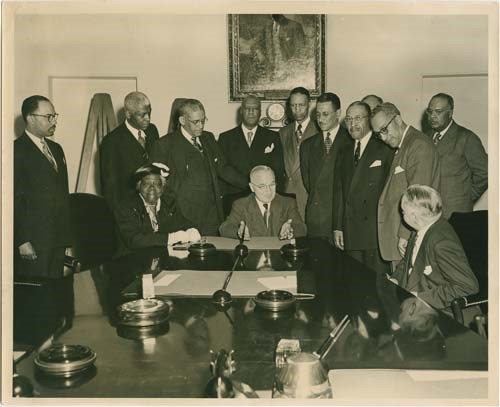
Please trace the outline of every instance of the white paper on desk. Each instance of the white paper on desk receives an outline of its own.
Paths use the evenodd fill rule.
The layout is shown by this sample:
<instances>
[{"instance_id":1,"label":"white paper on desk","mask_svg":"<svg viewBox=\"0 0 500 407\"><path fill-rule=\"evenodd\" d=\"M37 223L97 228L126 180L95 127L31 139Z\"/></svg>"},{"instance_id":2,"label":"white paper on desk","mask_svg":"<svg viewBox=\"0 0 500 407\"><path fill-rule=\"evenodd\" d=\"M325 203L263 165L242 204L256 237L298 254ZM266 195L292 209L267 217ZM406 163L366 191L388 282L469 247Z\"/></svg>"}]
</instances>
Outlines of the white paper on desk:
<instances>
[{"instance_id":1,"label":"white paper on desk","mask_svg":"<svg viewBox=\"0 0 500 407\"><path fill-rule=\"evenodd\" d=\"M154 282L154 285L157 286L167 286L169 285L179 277L180 277L180 274L165 274L158 280Z\"/></svg>"},{"instance_id":2,"label":"white paper on desk","mask_svg":"<svg viewBox=\"0 0 500 407\"><path fill-rule=\"evenodd\" d=\"M296 275L289 275L291 276L268 277L262 277L257 279L257 281L268 289L295 289L297 286L297 279Z\"/></svg>"},{"instance_id":3,"label":"white paper on desk","mask_svg":"<svg viewBox=\"0 0 500 407\"><path fill-rule=\"evenodd\" d=\"M483 379L488 378L488 371L468 371L460 370L456 371L444 370L407 370L406 372L415 382L434 381L454 380L475 379Z\"/></svg>"}]
</instances>

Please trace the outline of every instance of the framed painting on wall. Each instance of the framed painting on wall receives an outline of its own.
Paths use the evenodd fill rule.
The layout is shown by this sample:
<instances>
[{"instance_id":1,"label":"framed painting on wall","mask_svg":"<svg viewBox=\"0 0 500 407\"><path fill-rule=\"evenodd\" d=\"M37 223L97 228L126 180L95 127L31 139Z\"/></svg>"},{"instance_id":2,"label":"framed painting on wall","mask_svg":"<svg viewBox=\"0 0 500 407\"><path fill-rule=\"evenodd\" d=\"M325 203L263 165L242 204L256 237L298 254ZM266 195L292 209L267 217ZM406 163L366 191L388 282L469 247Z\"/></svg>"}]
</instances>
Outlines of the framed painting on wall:
<instances>
[{"instance_id":1,"label":"framed painting on wall","mask_svg":"<svg viewBox=\"0 0 500 407\"><path fill-rule=\"evenodd\" d=\"M252 94L260 97L266 101L274 101L285 100L288 96L291 89L298 86L302 86L308 89L313 97L318 96L325 91L325 15L301 14L286 15L254 14L228 15L230 101L240 101L247 95Z\"/></svg>"}]
</instances>

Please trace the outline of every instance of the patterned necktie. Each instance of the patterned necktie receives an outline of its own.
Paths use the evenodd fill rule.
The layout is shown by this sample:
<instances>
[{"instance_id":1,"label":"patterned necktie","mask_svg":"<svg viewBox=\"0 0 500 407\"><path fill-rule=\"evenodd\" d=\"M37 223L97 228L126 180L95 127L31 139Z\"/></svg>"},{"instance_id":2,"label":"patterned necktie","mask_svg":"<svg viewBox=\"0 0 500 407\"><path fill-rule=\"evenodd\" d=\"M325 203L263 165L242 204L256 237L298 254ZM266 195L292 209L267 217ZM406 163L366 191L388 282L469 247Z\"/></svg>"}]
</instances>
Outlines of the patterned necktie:
<instances>
[{"instance_id":1,"label":"patterned necktie","mask_svg":"<svg viewBox=\"0 0 500 407\"><path fill-rule=\"evenodd\" d=\"M407 256L406 260L407 268L408 275L410 275L413 269L413 253L415 246L417 238L417 234L416 233L411 236L411 237L408 242L408 244L406 249L405 256Z\"/></svg>"},{"instance_id":2,"label":"patterned necktie","mask_svg":"<svg viewBox=\"0 0 500 407\"><path fill-rule=\"evenodd\" d=\"M252 138L253 134L252 132L248 132L247 135L247 142L249 146L250 147L252 143Z\"/></svg>"},{"instance_id":3,"label":"patterned necktie","mask_svg":"<svg viewBox=\"0 0 500 407\"><path fill-rule=\"evenodd\" d=\"M201 143L200 145L197 139L197 137L192 136L192 141L193 145L199 152L203 152L203 147L202 149Z\"/></svg>"},{"instance_id":4,"label":"patterned necktie","mask_svg":"<svg viewBox=\"0 0 500 407\"><path fill-rule=\"evenodd\" d=\"M359 139L356 143L356 147L354 155L354 165L357 166L359 162L360 156L360 142Z\"/></svg>"},{"instance_id":5,"label":"patterned necktie","mask_svg":"<svg viewBox=\"0 0 500 407\"><path fill-rule=\"evenodd\" d=\"M43 153L45 156L49 161L56 172L57 172L58 168L56 161L51 152L44 138L41 138L42 148Z\"/></svg>"},{"instance_id":6,"label":"patterned necktie","mask_svg":"<svg viewBox=\"0 0 500 407\"><path fill-rule=\"evenodd\" d=\"M263 203L264 211L263 215L266 226L267 229L269 226L269 204L267 203Z\"/></svg>"},{"instance_id":7,"label":"patterned necktie","mask_svg":"<svg viewBox=\"0 0 500 407\"><path fill-rule=\"evenodd\" d=\"M140 129L138 132L138 141L144 150L146 147L146 140L144 136L142 131Z\"/></svg>"},{"instance_id":8,"label":"patterned necktie","mask_svg":"<svg viewBox=\"0 0 500 407\"><path fill-rule=\"evenodd\" d=\"M441 133L437 132L436 132L433 138L433 141L436 146L439 143L443 136Z\"/></svg>"},{"instance_id":9,"label":"patterned necktie","mask_svg":"<svg viewBox=\"0 0 500 407\"><path fill-rule=\"evenodd\" d=\"M327 132L327 136L325 140L325 144L326 152L328 155L331 148L333 143L331 138L330 137L330 132Z\"/></svg>"},{"instance_id":10,"label":"patterned necktie","mask_svg":"<svg viewBox=\"0 0 500 407\"><path fill-rule=\"evenodd\" d=\"M151 225L154 232L157 232L159 228L159 227L156 214L156 204L152 205L150 205L146 204L145 207L151 222Z\"/></svg>"},{"instance_id":11,"label":"patterned necktie","mask_svg":"<svg viewBox=\"0 0 500 407\"><path fill-rule=\"evenodd\" d=\"M300 144L300 143L302 139L303 134L302 129L302 125L303 124L299 123L295 134L296 134L297 143Z\"/></svg>"}]
</instances>

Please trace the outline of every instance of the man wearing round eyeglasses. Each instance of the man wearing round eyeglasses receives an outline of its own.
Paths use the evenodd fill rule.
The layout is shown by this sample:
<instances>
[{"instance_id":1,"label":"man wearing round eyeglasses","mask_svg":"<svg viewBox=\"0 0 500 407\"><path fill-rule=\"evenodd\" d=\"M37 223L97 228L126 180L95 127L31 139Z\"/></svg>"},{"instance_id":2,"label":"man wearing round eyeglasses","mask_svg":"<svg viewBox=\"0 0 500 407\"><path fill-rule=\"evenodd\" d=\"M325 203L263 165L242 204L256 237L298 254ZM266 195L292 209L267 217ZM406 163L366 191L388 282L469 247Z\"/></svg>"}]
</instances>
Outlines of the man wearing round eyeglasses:
<instances>
[{"instance_id":1,"label":"man wearing round eyeglasses","mask_svg":"<svg viewBox=\"0 0 500 407\"><path fill-rule=\"evenodd\" d=\"M244 238L248 241L251 237L262 236L275 236L281 239L289 239L306 235L306 225L302 220L297 208L295 200L276 194L276 182L273 170L267 166L260 165L253 168L250 173L250 187L252 194L234 202L230 215L219 229L221 236L232 238Z\"/></svg>"},{"instance_id":2,"label":"man wearing round eyeglasses","mask_svg":"<svg viewBox=\"0 0 500 407\"><path fill-rule=\"evenodd\" d=\"M410 184L418 184L430 186L439 191L440 186L440 165L439 156L432 142L423 134L403 121L399 110L394 104L386 102L376 107L372 112L371 121L372 128L381 140L395 150L394 157L385 185L378 202L378 237L382 259L393 262L393 268L398 264L404 254L411 231L403 221L400 212L399 203L402 195Z\"/></svg>"},{"instance_id":3,"label":"man wearing round eyeglasses","mask_svg":"<svg viewBox=\"0 0 500 407\"><path fill-rule=\"evenodd\" d=\"M248 177L240 173L227 162L226 158L217 143L213 134L203 130L207 119L203 104L195 99L185 99L179 108L179 122L180 126L171 133L164 136L154 145L151 154L151 161L165 164L170 168L169 189L175 194L182 213L202 234L214 236L218 234L218 228L224 219L220 183L221 179L230 184L243 189L248 184Z\"/></svg>"},{"instance_id":4,"label":"man wearing round eyeglasses","mask_svg":"<svg viewBox=\"0 0 500 407\"><path fill-rule=\"evenodd\" d=\"M393 157L393 150L380 140L374 137L370 125L370 107L364 102L355 101L348 107L344 121L351 137L352 141L340 150L337 166L335 171L334 202L334 244L340 249L377 272L384 275L390 271L390 264L380 257L377 230L377 217L378 201L386 180Z\"/></svg>"},{"instance_id":5,"label":"man wearing round eyeglasses","mask_svg":"<svg viewBox=\"0 0 500 407\"><path fill-rule=\"evenodd\" d=\"M431 129L428 134L435 144L441 160L441 193L444 206L443 216L446 220L454 212L471 212L475 203L488 188L488 157L479 137L468 129L459 125L453 120L454 102L453 98L448 94L440 93L432 97L426 111L427 119Z\"/></svg>"}]
</instances>

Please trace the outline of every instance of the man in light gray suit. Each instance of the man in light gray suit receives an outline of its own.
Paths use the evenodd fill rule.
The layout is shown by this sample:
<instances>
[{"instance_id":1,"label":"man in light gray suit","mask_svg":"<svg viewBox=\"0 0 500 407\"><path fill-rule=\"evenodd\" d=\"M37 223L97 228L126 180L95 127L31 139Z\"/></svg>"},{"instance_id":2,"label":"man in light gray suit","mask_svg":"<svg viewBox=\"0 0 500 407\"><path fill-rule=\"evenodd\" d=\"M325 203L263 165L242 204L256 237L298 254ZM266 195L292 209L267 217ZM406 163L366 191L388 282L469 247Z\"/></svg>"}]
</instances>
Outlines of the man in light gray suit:
<instances>
[{"instance_id":1,"label":"man in light gray suit","mask_svg":"<svg viewBox=\"0 0 500 407\"><path fill-rule=\"evenodd\" d=\"M315 121L310 119L309 113L310 109L310 95L308 90L302 87L297 87L292 90L289 97L288 104L294 120L286 126L280 129L279 133L283 147L284 162L286 175L284 192L287 193L295 194L298 209L302 219L305 219L305 210L308 195L303 183L300 166L300 158L299 151L302 141L312 136L317 133L318 129Z\"/></svg>"},{"instance_id":2,"label":"man in light gray suit","mask_svg":"<svg viewBox=\"0 0 500 407\"><path fill-rule=\"evenodd\" d=\"M443 216L446 220L454 212L472 212L474 204L481 196L488 187L488 157L479 137L470 130L459 125L453 120L454 102L452 96L442 93L438 93L431 98L426 112L428 121L431 128L428 134L432 139L440 156L441 166L441 194L443 202Z\"/></svg>"}]
</instances>

